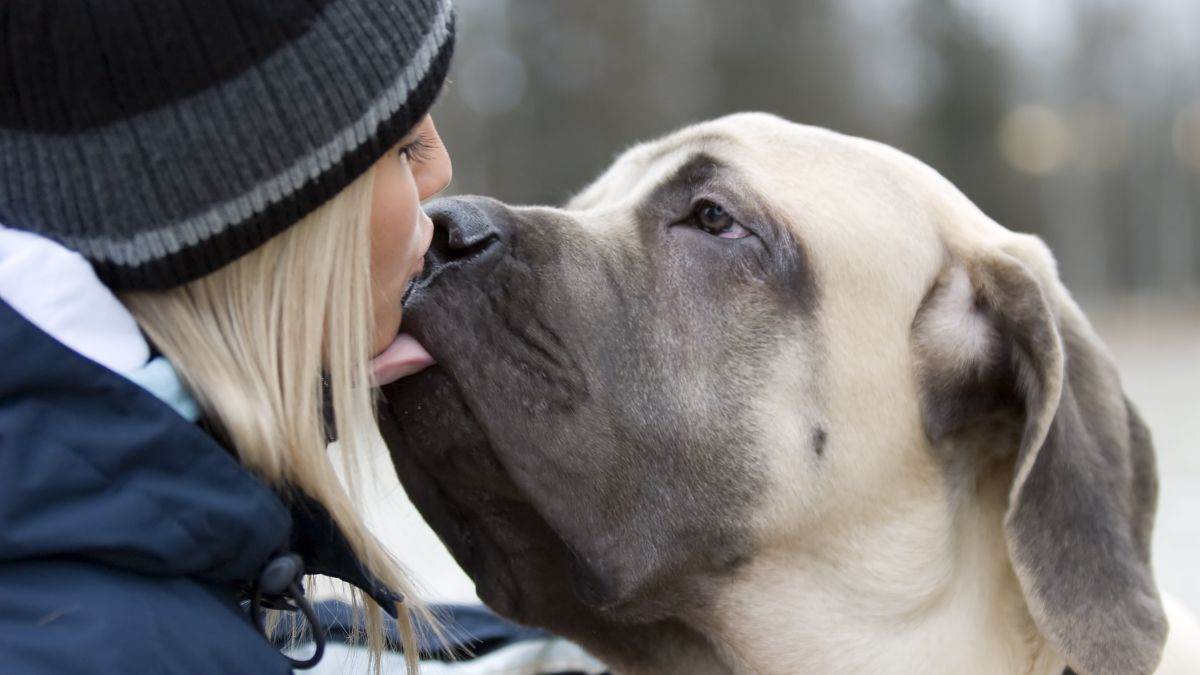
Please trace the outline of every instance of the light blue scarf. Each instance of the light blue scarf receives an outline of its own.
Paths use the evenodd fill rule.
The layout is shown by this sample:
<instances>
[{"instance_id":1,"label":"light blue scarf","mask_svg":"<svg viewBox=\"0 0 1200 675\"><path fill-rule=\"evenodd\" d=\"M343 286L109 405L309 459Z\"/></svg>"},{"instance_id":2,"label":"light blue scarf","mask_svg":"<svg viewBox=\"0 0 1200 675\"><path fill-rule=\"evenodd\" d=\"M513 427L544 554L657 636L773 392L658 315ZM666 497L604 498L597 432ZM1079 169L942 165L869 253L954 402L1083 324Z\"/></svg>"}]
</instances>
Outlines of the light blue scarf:
<instances>
[{"instance_id":1,"label":"light blue scarf","mask_svg":"<svg viewBox=\"0 0 1200 675\"><path fill-rule=\"evenodd\" d=\"M173 408L178 414L192 422L200 420L200 411L196 402L184 387L177 372L169 361L160 356L151 360L140 368L123 374L128 379L139 385Z\"/></svg>"}]
</instances>

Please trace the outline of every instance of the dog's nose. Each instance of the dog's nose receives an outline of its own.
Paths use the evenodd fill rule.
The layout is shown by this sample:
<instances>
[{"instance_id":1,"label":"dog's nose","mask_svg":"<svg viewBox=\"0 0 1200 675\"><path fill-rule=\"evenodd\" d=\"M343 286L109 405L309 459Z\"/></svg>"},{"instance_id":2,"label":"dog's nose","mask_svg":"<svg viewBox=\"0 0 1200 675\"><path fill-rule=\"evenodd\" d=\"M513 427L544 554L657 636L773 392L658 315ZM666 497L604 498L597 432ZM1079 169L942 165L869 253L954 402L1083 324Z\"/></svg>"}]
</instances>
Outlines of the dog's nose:
<instances>
[{"instance_id":1,"label":"dog's nose","mask_svg":"<svg viewBox=\"0 0 1200 675\"><path fill-rule=\"evenodd\" d=\"M477 197L439 198L424 206L435 227L435 242L441 244L440 251L449 260L471 256L480 252L501 240L501 233L498 223L499 219L494 216L495 205L489 200ZM438 241L439 229L442 241Z\"/></svg>"},{"instance_id":2,"label":"dog's nose","mask_svg":"<svg viewBox=\"0 0 1200 675\"><path fill-rule=\"evenodd\" d=\"M504 219L496 212L504 207L497 201L480 197L437 198L423 206L434 225L433 239L425 258L424 272L417 284L430 281L447 269L467 266L472 262L492 257L484 254L498 248L504 238L501 223Z\"/></svg>"}]
</instances>

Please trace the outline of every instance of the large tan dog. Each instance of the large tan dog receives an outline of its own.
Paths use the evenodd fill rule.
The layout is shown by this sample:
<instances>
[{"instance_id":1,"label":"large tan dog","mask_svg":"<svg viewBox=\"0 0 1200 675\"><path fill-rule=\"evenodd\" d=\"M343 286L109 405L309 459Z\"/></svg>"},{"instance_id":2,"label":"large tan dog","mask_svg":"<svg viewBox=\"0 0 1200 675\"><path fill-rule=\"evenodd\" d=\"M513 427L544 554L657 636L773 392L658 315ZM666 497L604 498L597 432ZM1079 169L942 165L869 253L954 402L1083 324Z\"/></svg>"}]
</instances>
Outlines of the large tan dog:
<instances>
[{"instance_id":1,"label":"large tan dog","mask_svg":"<svg viewBox=\"0 0 1200 675\"><path fill-rule=\"evenodd\" d=\"M1184 618L1177 621L1163 662L1170 627L1148 561L1157 487L1150 435L1123 393L1111 360L1057 276L1053 258L1041 241L992 222L936 172L892 148L760 114L742 114L702 124L630 150L565 209L513 208L479 197L446 201L432 208L440 236L407 306L406 323L440 365L386 390L385 431L399 474L414 501L476 582L481 598L502 614L573 637L623 673L1064 673L1149 673L1166 663L1188 672Z\"/></svg>"}]
</instances>

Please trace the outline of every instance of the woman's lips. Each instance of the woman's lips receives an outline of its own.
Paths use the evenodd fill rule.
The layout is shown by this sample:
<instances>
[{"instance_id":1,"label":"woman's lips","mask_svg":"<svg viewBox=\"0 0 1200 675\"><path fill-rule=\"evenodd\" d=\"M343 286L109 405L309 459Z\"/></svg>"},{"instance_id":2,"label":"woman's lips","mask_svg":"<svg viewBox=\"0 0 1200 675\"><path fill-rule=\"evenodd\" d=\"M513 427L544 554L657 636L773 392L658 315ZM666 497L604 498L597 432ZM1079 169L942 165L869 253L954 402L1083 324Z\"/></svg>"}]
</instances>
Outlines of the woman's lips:
<instances>
[{"instance_id":1,"label":"woman's lips","mask_svg":"<svg viewBox=\"0 0 1200 675\"><path fill-rule=\"evenodd\" d=\"M401 333L385 350L373 359L370 364L376 386L382 386L418 372L435 363L434 359L417 340L407 333Z\"/></svg>"}]
</instances>

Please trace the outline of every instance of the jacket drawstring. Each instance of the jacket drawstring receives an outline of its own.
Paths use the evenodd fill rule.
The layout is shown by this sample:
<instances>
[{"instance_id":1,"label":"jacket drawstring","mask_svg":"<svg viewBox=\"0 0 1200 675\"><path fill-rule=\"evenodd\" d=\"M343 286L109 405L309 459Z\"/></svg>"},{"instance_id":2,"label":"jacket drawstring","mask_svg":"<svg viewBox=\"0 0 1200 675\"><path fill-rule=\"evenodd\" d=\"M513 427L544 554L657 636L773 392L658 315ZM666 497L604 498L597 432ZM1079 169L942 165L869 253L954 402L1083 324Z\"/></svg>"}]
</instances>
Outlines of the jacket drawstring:
<instances>
[{"instance_id":1,"label":"jacket drawstring","mask_svg":"<svg viewBox=\"0 0 1200 675\"><path fill-rule=\"evenodd\" d=\"M304 569L301 557L293 553L286 553L278 556L269 561L260 573L252 589L250 604L250 615L258 631L269 640L262 612L263 608L287 611L301 611L309 623L315 646L314 654L305 660L298 660L285 655L294 669L303 670L311 668L317 664L323 656L326 640L323 629L310 602L305 595L302 583Z\"/></svg>"}]
</instances>

